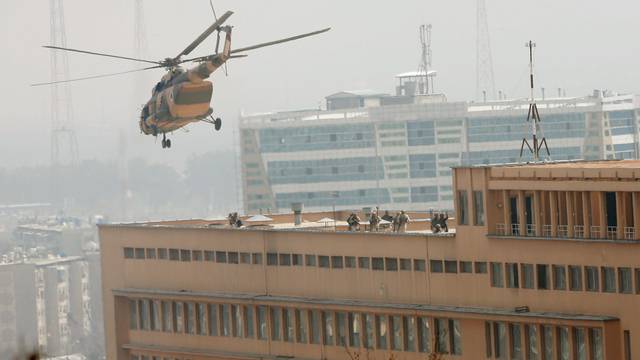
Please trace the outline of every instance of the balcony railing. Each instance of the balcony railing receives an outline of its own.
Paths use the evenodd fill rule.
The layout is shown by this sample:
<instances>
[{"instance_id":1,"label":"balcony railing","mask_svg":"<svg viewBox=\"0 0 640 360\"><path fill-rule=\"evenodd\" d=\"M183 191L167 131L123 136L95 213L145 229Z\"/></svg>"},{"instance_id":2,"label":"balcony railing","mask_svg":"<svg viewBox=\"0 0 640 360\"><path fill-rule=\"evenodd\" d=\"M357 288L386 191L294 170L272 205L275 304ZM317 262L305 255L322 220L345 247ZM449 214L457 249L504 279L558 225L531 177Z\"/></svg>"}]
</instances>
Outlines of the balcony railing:
<instances>
[{"instance_id":1,"label":"balcony railing","mask_svg":"<svg viewBox=\"0 0 640 360\"><path fill-rule=\"evenodd\" d=\"M604 232L602 227L595 225L590 226L588 236L586 232L587 228L583 225L573 225L573 233L569 236L569 225L557 225L555 229L555 236L553 226L548 224L544 224L540 226L540 235L536 234L536 224L526 224L524 231L521 231L521 226L517 223L511 224L497 223L495 226L495 231L492 235L503 236L526 237L562 238L583 239L591 239L595 240L600 239L615 240L619 239L640 241L639 236L636 231L635 227L624 227L623 232L619 238L617 226L607 226Z\"/></svg>"}]
</instances>

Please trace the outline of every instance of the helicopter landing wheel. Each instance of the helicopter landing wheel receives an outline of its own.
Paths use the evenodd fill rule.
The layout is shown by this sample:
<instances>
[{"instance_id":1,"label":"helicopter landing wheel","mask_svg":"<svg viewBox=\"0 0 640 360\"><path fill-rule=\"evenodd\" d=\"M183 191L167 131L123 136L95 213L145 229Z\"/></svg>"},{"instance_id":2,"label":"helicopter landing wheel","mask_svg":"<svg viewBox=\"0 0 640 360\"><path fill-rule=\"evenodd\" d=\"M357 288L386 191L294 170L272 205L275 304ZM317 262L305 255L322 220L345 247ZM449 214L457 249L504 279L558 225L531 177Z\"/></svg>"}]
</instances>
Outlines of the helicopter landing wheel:
<instances>
[{"instance_id":1,"label":"helicopter landing wheel","mask_svg":"<svg viewBox=\"0 0 640 360\"><path fill-rule=\"evenodd\" d=\"M166 146L167 148L171 148L171 141L172 140L168 139L166 141Z\"/></svg>"},{"instance_id":2,"label":"helicopter landing wheel","mask_svg":"<svg viewBox=\"0 0 640 360\"><path fill-rule=\"evenodd\" d=\"M221 129L222 123L222 119L220 118L216 118L214 121L214 127L216 131L219 131Z\"/></svg>"}]
</instances>

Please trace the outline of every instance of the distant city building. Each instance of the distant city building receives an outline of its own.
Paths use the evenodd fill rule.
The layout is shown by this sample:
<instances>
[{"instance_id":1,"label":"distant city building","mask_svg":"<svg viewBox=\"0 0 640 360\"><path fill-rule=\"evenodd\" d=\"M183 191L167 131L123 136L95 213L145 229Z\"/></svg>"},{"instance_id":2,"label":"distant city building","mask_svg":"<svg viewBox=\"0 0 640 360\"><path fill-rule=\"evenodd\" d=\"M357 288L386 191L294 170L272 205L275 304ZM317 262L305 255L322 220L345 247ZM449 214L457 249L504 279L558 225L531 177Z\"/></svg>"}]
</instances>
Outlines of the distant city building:
<instances>
[{"instance_id":1,"label":"distant city building","mask_svg":"<svg viewBox=\"0 0 640 360\"><path fill-rule=\"evenodd\" d=\"M367 215L372 209L359 210L360 230L346 231L351 211L302 212L298 203L292 213L242 217L241 229L225 220L187 220L99 226L102 249L106 350L108 360L187 359L403 359L414 360L430 358L433 353L444 354L446 359L563 359L624 360L640 353L640 263L640 160L562 162L493 166L478 165L453 168L454 212L450 213L449 232L433 233L430 224L436 214L410 212L407 232L393 232L386 226L373 233Z\"/></svg>"},{"instance_id":2,"label":"distant city building","mask_svg":"<svg viewBox=\"0 0 640 360\"><path fill-rule=\"evenodd\" d=\"M394 96L370 91L345 91L326 97L326 110L289 111L240 116L240 139L244 208L248 213L289 211L292 203L300 202L309 210L326 210L335 207L344 209L365 206L376 206L417 210L438 209L451 209L453 205L451 167L461 165L510 163L518 161L522 137L529 137L530 124L526 122L529 101L524 99L483 102L448 102L443 94L422 95L419 90L419 73L398 74L399 83ZM640 111L640 96L595 91L592 96L573 98L565 97L537 99L542 121L543 135L548 139L552 160L595 159L638 159L638 146ZM523 162L531 159L530 152L524 151Z\"/></svg>"}]
</instances>

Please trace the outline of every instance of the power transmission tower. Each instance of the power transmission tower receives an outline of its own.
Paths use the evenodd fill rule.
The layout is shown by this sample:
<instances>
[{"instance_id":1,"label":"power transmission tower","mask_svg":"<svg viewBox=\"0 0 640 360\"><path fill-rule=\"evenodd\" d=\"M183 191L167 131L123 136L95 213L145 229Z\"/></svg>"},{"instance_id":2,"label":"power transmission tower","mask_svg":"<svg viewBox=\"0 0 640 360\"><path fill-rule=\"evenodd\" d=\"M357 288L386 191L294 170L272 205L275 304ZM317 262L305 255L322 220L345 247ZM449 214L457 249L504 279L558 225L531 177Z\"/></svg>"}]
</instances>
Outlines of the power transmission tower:
<instances>
[{"instance_id":1,"label":"power transmission tower","mask_svg":"<svg viewBox=\"0 0 640 360\"><path fill-rule=\"evenodd\" d=\"M547 154L546 159L550 158L550 153L546 139L542 133L542 130L540 126L540 121L541 121L534 95L534 78L533 55L533 50L537 45L530 40L525 46L529 48L530 86L530 103L527 118L527 122L531 122L531 130L532 142L530 143L527 138L523 138L520 151L520 159L522 159L523 153L526 146L533 156L534 163L540 161L540 151L543 145ZM541 134L541 138L537 137L539 132Z\"/></svg>"},{"instance_id":2,"label":"power transmission tower","mask_svg":"<svg viewBox=\"0 0 640 360\"><path fill-rule=\"evenodd\" d=\"M429 70L432 64L431 36L432 24L425 24L420 26L419 34L420 34L421 55L421 59L418 71L418 73L424 73L424 80L419 83L419 88L420 94L428 94L433 91L433 77L431 80L431 86L429 83Z\"/></svg>"},{"instance_id":3,"label":"power transmission tower","mask_svg":"<svg viewBox=\"0 0 640 360\"><path fill-rule=\"evenodd\" d=\"M66 201L68 195L61 185L63 184L63 174L78 165L78 145L73 123L73 104L70 90L67 84L51 84L51 90L51 163L52 175L51 182L52 198L54 202ZM52 46L66 47L66 37L63 0L50 0L50 41ZM51 82L69 79L69 70L67 54L63 51L51 51L50 60Z\"/></svg>"},{"instance_id":4,"label":"power transmission tower","mask_svg":"<svg viewBox=\"0 0 640 360\"><path fill-rule=\"evenodd\" d=\"M477 32L476 55L476 100L480 100L482 95L484 99L488 93L492 99L496 99L494 74L493 67L487 16L485 0L477 0Z\"/></svg>"}]
</instances>

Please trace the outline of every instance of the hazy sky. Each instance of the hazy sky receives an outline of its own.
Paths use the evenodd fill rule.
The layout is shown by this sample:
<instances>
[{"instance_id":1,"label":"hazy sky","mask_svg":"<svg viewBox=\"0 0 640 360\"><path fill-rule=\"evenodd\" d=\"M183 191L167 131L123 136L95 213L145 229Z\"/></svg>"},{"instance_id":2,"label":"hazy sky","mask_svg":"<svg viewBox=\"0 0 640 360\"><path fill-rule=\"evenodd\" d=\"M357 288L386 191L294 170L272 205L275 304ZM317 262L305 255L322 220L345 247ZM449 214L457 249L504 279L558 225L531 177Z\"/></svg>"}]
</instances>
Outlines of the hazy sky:
<instances>
[{"instance_id":1,"label":"hazy sky","mask_svg":"<svg viewBox=\"0 0 640 360\"><path fill-rule=\"evenodd\" d=\"M144 156L155 162L166 162L179 167L190 154L230 149L238 113L314 108L324 101L324 96L342 90L365 89L394 92L394 74L417 69L419 59L418 28L421 23L433 23L433 66L438 72L435 89L445 93L449 100L472 100L475 92L476 1L427 0L379 1L350 0L301 1L297 0L247 1L214 0L218 15L228 9L235 12L229 23L234 25L233 44L238 47L331 26L333 31L314 38L251 52L249 58L234 60L229 65L229 77L218 71L214 76L214 114L223 118L223 131L216 134L210 126L198 124L189 127L190 133L179 131L172 135L173 149L163 150L153 137L140 135L137 124L139 109L149 98L151 88L162 74L161 70L150 71L142 76L131 75L76 83L71 86L80 159L112 159L118 154L118 133L126 134L128 156ZM640 94L640 45L638 41L640 2L629 0L539 0L526 2L517 0L487 0L496 85L511 97L526 97L527 54L524 44L529 38L537 42L537 83L549 89L566 88L568 96L586 95L596 88ZM29 88L31 83L50 79L49 50L39 47L49 43L49 6L46 0L5 0L0 19L0 69L4 70L0 92L2 139L0 143L0 167L47 164L50 157L50 88ZM134 56L133 0L65 0L66 32L69 47ZM177 54L213 21L208 0L144 0L148 59L157 60ZM69 53L70 72L72 77L128 70L140 65L118 60ZM214 40L210 39L199 47L193 54L206 54L214 48Z\"/></svg>"}]
</instances>

